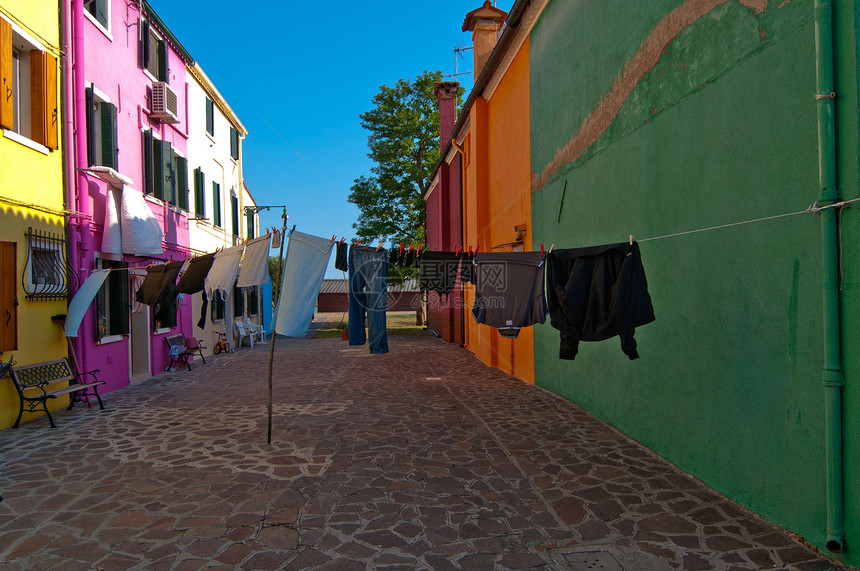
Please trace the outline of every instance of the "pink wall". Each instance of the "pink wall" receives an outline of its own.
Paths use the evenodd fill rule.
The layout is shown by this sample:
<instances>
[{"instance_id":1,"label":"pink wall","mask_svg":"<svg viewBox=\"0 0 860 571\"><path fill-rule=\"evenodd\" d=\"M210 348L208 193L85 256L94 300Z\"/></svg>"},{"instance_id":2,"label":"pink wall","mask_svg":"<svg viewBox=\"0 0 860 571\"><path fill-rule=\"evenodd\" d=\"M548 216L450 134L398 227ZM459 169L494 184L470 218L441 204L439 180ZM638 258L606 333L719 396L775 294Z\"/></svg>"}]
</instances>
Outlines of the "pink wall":
<instances>
[{"instance_id":1,"label":"pink wall","mask_svg":"<svg viewBox=\"0 0 860 571\"><path fill-rule=\"evenodd\" d=\"M110 38L87 17L74 19L83 32L83 63L78 52L73 53L77 70L82 68L85 87L92 85L117 107L118 171L134 181L124 192L142 192L144 183L142 140L142 129L151 128L156 137L170 142L175 151L187 158L186 77L186 63L178 51L168 44L168 81L178 98L177 110L180 122L174 125L151 121L148 116L148 95L153 80L139 65L139 14L134 3L128 3L124 0L110 0ZM100 379L106 381L106 392L129 385L130 336L126 335L122 341L99 345L95 341L95 309L93 304L82 323L79 343L84 369L100 369ZM80 211L92 213L90 249L83 248L77 263L85 276L96 266L94 253L101 249L107 185L95 177L87 175L85 189L79 187L78 198L88 202L79 206ZM184 259L189 255L189 235L187 215L169 206L147 200L163 231L163 260ZM155 374L163 370L168 360L164 334L156 335L152 333L149 342L151 350L150 365L151 373ZM177 315L177 326L170 333L182 332L187 336L192 336L191 300L185 300ZM76 149L76 164L86 164L86 147L79 144ZM144 266L159 261L134 258L125 258L131 266ZM81 2L73 2L74 9L81 10ZM75 98L83 101L84 93L75 93ZM86 129L85 123L75 125L76 129Z\"/></svg>"}]
</instances>

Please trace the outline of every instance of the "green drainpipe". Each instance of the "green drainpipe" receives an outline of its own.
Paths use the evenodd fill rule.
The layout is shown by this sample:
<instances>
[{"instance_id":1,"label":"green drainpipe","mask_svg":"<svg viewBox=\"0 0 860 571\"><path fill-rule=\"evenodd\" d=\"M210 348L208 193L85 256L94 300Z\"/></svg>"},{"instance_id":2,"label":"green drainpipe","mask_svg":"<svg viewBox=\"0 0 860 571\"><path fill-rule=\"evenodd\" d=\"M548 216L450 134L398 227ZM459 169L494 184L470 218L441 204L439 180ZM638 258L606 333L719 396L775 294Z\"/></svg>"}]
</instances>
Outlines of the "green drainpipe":
<instances>
[{"instance_id":1,"label":"green drainpipe","mask_svg":"<svg viewBox=\"0 0 860 571\"><path fill-rule=\"evenodd\" d=\"M823 276L824 361L823 380L825 395L825 452L827 487L827 537L825 547L832 552L841 552L843 548L843 470L842 447L842 393L844 385L841 363L838 276L838 227L837 208L828 208L820 211L821 221ZM824 207L834 203L840 198L836 183L836 152L834 106L833 0L815 0L815 30L817 69L817 97L820 185L819 206Z\"/></svg>"}]
</instances>

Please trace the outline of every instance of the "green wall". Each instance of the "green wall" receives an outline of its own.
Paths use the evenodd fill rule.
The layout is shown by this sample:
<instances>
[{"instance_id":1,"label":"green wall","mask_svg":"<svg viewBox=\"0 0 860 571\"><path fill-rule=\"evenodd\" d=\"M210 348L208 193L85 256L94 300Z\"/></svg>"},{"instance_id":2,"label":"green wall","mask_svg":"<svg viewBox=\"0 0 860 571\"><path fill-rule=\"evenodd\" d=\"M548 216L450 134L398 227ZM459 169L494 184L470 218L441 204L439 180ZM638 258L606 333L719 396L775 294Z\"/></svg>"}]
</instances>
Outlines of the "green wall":
<instances>
[{"instance_id":1,"label":"green wall","mask_svg":"<svg viewBox=\"0 0 860 571\"><path fill-rule=\"evenodd\" d=\"M550 0L530 38L534 242L562 248L625 241L631 233L640 243L657 321L637 330L641 359L629 362L616 339L582 344L576 361L558 360L559 333L546 323L535 331L535 382L576 402L723 493L823 548L826 525L822 367L822 286L819 218L806 214L655 240L647 238L805 210L818 197L818 159L815 102L815 56L812 0L770 3L760 14L734 0L722 3L674 32L660 20L685 2L665 0L644 2ZM840 96L839 100L840 188L846 198L857 197L857 92L854 2L839 2ZM843 247L846 381L846 474L859 473L860 400L852 383L860 354L846 346L857 336L858 303L853 297L860 275L855 248ZM860 486L846 478L846 560L860 566ZM605 122L597 138L551 173L545 170L590 115L591 124ZM616 115L605 121L605 110L625 68L635 67L643 49L657 59L624 93ZM858 238L858 210L843 213L843 239ZM559 219L564 184L567 188Z\"/></svg>"}]
</instances>

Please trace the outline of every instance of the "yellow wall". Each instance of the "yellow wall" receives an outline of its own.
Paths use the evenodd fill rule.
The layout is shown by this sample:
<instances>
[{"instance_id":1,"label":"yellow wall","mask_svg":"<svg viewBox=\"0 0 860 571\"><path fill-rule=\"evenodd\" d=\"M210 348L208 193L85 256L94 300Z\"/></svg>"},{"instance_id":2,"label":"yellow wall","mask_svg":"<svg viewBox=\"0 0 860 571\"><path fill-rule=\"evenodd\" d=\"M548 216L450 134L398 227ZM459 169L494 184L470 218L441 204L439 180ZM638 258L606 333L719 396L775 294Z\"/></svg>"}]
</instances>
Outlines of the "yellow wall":
<instances>
[{"instance_id":1,"label":"yellow wall","mask_svg":"<svg viewBox=\"0 0 860 571\"><path fill-rule=\"evenodd\" d=\"M12 353L17 363L23 364L56 359L67 355L67 345L61 329L51 321L50 316L66 313L67 301L28 301L20 281L28 257L25 234L29 228L61 234L65 233L63 216L59 213L64 207L64 193L62 159L62 134L58 132L60 148L44 154L0 134L0 241L16 242L16 280L18 291L18 350L4 352L0 357L5 362ZM54 0L0 0L0 13L22 28L56 57L59 53L59 28L58 3ZM0 379L0 429L11 426L18 414L19 400L10 379ZM68 400L64 398L53 402L48 408L55 409L68 405ZM57 93L60 93L60 68L58 64L57 75ZM42 208L31 208L17 203L31 204ZM34 416L25 414L24 421ZM62 114L61 99L59 109Z\"/></svg>"},{"instance_id":2,"label":"yellow wall","mask_svg":"<svg viewBox=\"0 0 860 571\"><path fill-rule=\"evenodd\" d=\"M524 239L524 250L531 251L530 141L528 43L526 39L489 101L479 97L471 109L469 134L464 141L467 157L464 196L464 226L466 247L477 244L482 252L489 252L495 246L512 242L516 239L515 226L527 225L527 232ZM501 337L495 328L476 324L471 316L466 317L466 345L484 362L530 382L534 382L533 328L523 328L515 340ZM467 307L471 306L475 288L469 286L466 293ZM510 248L499 248L493 251L508 251Z\"/></svg>"}]
</instances>

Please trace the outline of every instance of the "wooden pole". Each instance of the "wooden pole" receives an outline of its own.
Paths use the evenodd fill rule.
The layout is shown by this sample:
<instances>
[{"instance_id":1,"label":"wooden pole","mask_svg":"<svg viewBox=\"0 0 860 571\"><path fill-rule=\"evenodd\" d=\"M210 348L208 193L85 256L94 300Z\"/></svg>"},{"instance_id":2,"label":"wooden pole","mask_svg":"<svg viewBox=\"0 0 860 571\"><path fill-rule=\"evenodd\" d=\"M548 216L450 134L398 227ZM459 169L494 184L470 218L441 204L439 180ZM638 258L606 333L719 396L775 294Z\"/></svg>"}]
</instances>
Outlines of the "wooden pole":
<instances>
[{"instance_id":1,"label":"wooden pole","mask_svg":"<svg viewBox=\"0 0 860 571\"><path fill-rule=\"evenodd\" d=\"M270 351L268 367L268 420L267 443L271 445L272 429L273 405L272 375L273 373L273 363L274 347L276 339L276 324L273 318L271 337L270 340ZM285 206L282 214L283 224L281 234L278 271L278 278L274 290L274 309L278 306L283 273L283 262L284 245L286 241L286 229L287 219Z\"/></svg>"}]
</instances>

